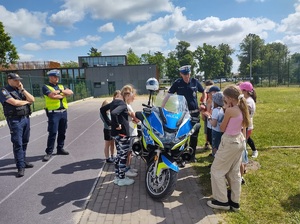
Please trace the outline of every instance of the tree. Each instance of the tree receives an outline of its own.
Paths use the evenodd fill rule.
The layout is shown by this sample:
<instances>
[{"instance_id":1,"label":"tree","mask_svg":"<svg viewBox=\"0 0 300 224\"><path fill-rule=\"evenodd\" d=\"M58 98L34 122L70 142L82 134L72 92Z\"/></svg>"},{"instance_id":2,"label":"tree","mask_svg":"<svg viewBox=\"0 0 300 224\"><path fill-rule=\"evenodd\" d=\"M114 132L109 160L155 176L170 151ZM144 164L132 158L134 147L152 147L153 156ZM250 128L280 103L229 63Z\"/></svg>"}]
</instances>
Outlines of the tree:
<instances>
[{"instance_id":1,"label":"tree","mask_svg":"<svg viewBox=\"0 0 300 224\"><path fill-rule=\"evenodd\" d=\"M151 55L150 52L146 54L142 54L140 60L141 63L146 64L155 64L157 67L159 73L159 77L162 78L165 73L165 62L166 60L164 56L163 57L163 53L158 51L159 52L155 52L154 55Z\"/></svg>"},{"instance_id":2,"label":"tree","mask_svg":"<svg viewBox=\"0 0 300 224\"><path fill-rule=\"evenodd\" d=\"M72 68L79 67L78 62L72 61L68 61L70 62L63 62L62 61L61 68Z\"/></svg>"},{"instance_id":3,"label":"tree","mask_svg":"<svg viewBox=\"0 0 300 224\"><path fill-rule=\"evenodd\" d=\"M91 48L88 54L90 56L99 56L97 57L102 56L102 52L98 52L98 50L96 48L92 47Z\"/></svg>"},{"instance_id":4,"label":"tree","mask_svg":"<svg viewBox=\"0 0 300 224\"><path fill-rule=\"evenodd\" d=\"M190 43L189 43L185 41L179 41L176 47L176 56L179 63L179 67L182 66L187 65L191 65L192 67L192 75L194 74L193 69L195 66L195 64L193 56L193 52L188 49L190 47Z\"/></svg>"},{"instance_id":5,"label":"tree","mask_svg":"<svg viewBox=\"0 0 300 224\"><path fill-rule=\"evenodd\" d=\"M19 58L16 48L12 43L11 38L7 33L5 33L4 27L2 22L0 20L0 66L7 68L8 68L10 64L15 64Z\"/></svg>"},{"instance_id":6,"label":"tree","mask_svg":"<svg viewBox=\"0 0 300 224\"><path fill-rule=\"evenodd\" d=\"M179 73L178 68L180 67L179 65L179 61L177 60L176 53L177 52L173 51L168 54L168 58L166 60L166 75L172 82L176 80L175 79L179 78Z\"/></svg>"},{"instance_id":7,"label":"tree","mask_svg":"<svg viewBox=\"0 0 300 224\"><path fill-rule=\"evenodd\" d=\"M233 59L229 56L234 53L234 50L227 44L223 44L223 43L219 45L218 48L219 49L222 56L222 61L224 64L224 66L221 72L220 71L220 76L223 77L230 77L231 75L231 71L233 63Z\"/></svg>"},{"instance_id":8,"label":"tree","mask_svg":"<svg viewBox=\"0 0 300 224\"><path fill-rule=\"evenodd\" d=\"M294 82L300 83L300 53L293 53L295 54L291 55L291 81Z\"/></svg>"},{"instance_id":9,"label":"tree","mask_svg":"<svg viewBox=\"0 0 300 224\"><path fill-rule=\"evenodd\" d=\"M213 79L219 77L220 77L221 72L224 68L224 63L222 60L222 52L215 46L209 45L205 43L204 42L203 47L198 46L194 53L194 56L198 64L198 67L197 72L204 72L204 78L205 80L209 79Z\"/></svg>"},{"instance_id":10,"label":"tree","mask_svg":"<svg viewBox=\"0 0 300 224\"><path fill-rule=\"evenodd\" d=\"M259 37L258 35L254 34L248 34L243 40L240 44L240 49L241 53L238 56L240 63L239 70L242 76L246 77L250 76L250 57L251 59L251 66L253 77L257 80L254 80L256 84L258 80L257 81L258 76L257 75L260 69L261 63L261 51L263 48L264 44L264 40Z\"/></svg>"},{"instance_id":11,"label":"tree","mask_svg":"<svg viewBox=\"0 0 300 224\"><path fill-rule=\"evenodd\" d=\"M127 52L127 59L128 65L136 65L140 64L140 59L134 52L130 47Z\"/></svg>"},{"instance_id":12,"label":"tree","mask_svg":"<svg viewBox=\"0 0 300 224\"><path fill-rule=\"evenodd\" d=\"M287 80L288 80L287 63L288 50L287 46L281 43L275 43L266 44L262 49L261 52L261 76L267 76L263 73L267 73L269 78L269 86L271 82L271 79L277 79L276 83L278 84L282 84ZM254 65L255 67L255 62Z\"/></svg>"}]
</instances>

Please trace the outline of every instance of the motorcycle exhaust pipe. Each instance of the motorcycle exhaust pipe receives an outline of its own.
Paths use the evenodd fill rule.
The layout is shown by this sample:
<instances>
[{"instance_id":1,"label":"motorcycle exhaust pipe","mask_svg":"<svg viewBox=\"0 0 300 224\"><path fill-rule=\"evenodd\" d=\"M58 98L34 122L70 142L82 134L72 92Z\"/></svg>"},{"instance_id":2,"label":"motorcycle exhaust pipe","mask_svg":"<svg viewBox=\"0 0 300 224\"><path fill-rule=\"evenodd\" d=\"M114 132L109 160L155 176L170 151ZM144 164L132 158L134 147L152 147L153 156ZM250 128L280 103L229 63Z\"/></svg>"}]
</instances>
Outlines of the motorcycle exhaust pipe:
<instances>
[{"instance_id":1,"label":"motorcycle exhaust pipe","mask_svg":"<svg viewBox=\"0 0 300 224\"><path fill-rule=\"evenodd\" d=\"M192 156L190 153L186 152L182 154L181 157L183 161L187 161L191 160L191 156Z\"/></svg>"},{"instance_id":2,"label":"motorcycle exhaust pipe","mask_svg":"<svg viewBox=\"0 0 300 224\"><path fill-rule=\"evenodd\" d=\"M189 149L181 155L182 160L186 161L190 161L192 157L193 151L194 151L190 146Z\"/></svg>"}]
</instances>

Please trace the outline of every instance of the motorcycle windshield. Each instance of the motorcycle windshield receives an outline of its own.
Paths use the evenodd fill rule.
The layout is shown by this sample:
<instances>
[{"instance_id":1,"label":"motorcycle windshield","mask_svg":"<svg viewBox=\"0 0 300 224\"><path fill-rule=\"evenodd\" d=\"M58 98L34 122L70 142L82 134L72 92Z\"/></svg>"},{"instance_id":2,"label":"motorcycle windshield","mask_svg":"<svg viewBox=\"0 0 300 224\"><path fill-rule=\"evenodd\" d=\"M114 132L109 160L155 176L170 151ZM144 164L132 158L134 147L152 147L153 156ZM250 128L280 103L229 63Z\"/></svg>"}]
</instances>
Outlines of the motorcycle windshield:
<instances>
[{"instance_id":1,"label":"motorcycle windshield","mask_svg":"<svg viewBox=\"0 0 300 224\"><path fill-rule=\"evenodd\" d=\"M185 112L188 112L188 108L186 100L184 96L175 94L171 94L166 92L159 92L156 97L154 104L155 107L162 107L166 110L172 113L177 114L181 114Z\"/></svg>"}]
</instances>

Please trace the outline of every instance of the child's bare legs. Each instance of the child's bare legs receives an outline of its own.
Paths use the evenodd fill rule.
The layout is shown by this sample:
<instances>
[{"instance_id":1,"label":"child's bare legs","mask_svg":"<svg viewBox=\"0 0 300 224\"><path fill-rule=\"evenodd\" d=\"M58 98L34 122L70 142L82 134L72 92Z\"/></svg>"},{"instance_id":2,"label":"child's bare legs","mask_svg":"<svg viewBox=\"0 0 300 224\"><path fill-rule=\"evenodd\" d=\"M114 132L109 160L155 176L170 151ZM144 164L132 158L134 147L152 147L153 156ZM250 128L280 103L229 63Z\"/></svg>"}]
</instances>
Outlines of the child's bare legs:
<instances>
[{"instance_id":1,"label":"child's bare legs","mask_svg":"<svg viewBox=\"0 0 300 224\"><path fill-rule=\"evenodd\" d=\"M115 149L114 151L115 147L115 143L114 140L110 140L109 143L109 149L111 157L112 158L114 157L114 153Z\"/></svg>"},{"instance_id":2,"label":"child's bare legs","mask_svg":"<svg viewBox=\"0 0 300 224\"><path fill-rule=\"evenodd\" d=\"M105 158L108 159L109 157L109 153L110 141L106 141L105 139L105 143L104 150Z\"/></svg>"},{"instance_id":3,"label":"child's bare legs","mask_svg":"<svg viewBox=\"0 0 300 224\"><path fill-rule=\"evenodd\" d=\"M132 151L129 151L128 154L127 160L126 167L130 167L132 154Z\"/></svg>"},{"instance_id":4,"label":"child's bare legs","mask_svg":"<svg viewBox=\"0 0 300 224\"><path fill-rule=\"evenodd\" d=\"M128 154L126 166L126 170L127 170L125 174L125 175L129 177L133 177L137 176L137 170L132 168L131 167L132 151L129 151Z\"/></svg>"},{"instance_id":5,"label":"child's bare legs","mask_svg":"<svg viewBox=\"0 0 300 224\"><path fill-rule=\"evenodd\" d=\"M247 164L241 163L240 169L241 177L241 184L245 184L245 180L244 180L243 176L246 170L246 165Z\"/></svg>"}]
</instances>

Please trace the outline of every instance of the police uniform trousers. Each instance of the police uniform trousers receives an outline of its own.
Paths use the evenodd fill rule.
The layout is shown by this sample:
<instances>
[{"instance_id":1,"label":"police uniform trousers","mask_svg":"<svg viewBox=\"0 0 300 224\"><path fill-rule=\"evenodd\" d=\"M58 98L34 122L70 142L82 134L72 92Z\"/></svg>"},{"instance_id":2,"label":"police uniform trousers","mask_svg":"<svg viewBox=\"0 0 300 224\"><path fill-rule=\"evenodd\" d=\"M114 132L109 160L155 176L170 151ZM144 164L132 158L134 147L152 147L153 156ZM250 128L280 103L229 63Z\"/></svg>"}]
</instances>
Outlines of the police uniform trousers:
<instances>
[{"instance_id":1,"label":"police uniform trousers","mask_svg":"<svg viewBox=\"0 0 300 224\"><path fill-rule=\"evenodd\" d=\"M19 116L21 117L7 118L7 123L10 130L11 137L11 141L13 144L13 151L16 164L16 165L18 169L25 168L25 162L27 146L29 141L30 133L30 121L29 116Z\"/></svg>"},{"instance_id":2,"label":"police uniform trousers","mask_svg":"<svg viewBox=\"0 0 300 224\"><path fill-rule=\"evenodd\" d=\"M48 111L47 113L48 119L48 134L49 132L47 143L46 153L48 154L52 154L53 152L54 147L56 138L56 135L58 135L57 140L57 151L60 151L64 146L65 137L67 126L67 111L65 110L60 111L56 110L52 111Z\"/></svg>"},{"instance_id":3,"label":"police uniform trousers","mask_svg":"<svg viewBox=\"0 0 300 224\"><path fill-rule=\"evenodd\" d=\"M190 143L190 147L194 149L193 150L192 159L196 159L195 158L196 149L198 141L198 136L200 129L200 128L196 130L195 131L191 136ZM199 118L200 113L198 112L193 113L190 114L192 118L193 117L200 119ZM193 127L196 123L192 122ZM201 120L197 121L200 122L200 121Z\"/></svg>"}]
</instances>

